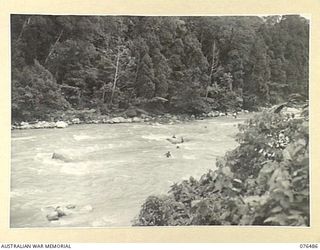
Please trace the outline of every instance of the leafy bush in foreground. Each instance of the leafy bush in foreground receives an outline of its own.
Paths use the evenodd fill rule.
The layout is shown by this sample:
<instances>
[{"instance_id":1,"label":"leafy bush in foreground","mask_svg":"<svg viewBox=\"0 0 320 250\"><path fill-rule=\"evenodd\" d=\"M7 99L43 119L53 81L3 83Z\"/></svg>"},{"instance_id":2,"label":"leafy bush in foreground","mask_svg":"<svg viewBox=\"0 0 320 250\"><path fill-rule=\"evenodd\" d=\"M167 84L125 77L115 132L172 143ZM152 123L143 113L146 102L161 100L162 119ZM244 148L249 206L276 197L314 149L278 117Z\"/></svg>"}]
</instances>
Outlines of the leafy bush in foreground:
<instances>
[{"instance_id":1,"label":"leafy bush in foreground","mask_svg":"<svg viewBox=\"0 0 320 250\"><path fill-rule=\"evenodd\" d=\"M237 137L240 144L236 149L228 153L216 163L217 169L204 174L198 181L192 177L172 186L167 196L161 197L150 196L143 205L139 215L134 224L140 226L206 225L264 225L287 226L309 226L309 160L308 123L306 119L295 119L280 114L262 113L240 126L240 132Z\"/></svg>"}]
</instances>

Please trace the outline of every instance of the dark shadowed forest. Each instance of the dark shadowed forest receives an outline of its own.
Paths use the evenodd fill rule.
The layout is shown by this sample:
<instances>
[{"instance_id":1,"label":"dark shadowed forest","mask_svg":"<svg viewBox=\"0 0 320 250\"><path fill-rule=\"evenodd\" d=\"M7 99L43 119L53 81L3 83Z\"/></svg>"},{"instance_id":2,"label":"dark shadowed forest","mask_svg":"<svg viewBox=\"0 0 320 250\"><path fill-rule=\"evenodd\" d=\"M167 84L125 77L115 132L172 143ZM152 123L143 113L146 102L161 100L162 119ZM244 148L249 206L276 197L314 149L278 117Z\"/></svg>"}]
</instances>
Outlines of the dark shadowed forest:
<instances>
[{"instance_id":1,"label":"dark shadowed forest","mask_svg":"<svg viewBox=\"0 0 320 250\"><path fill-rule=\"evenodd\" d=\"M207 113L213 110L226 111L243 109L254 110L262 106L266 106L286 101L291 94L297 94L304 99L308 99L308 73L309 21L298 15L260 17L256 16L169 17L125 16L58 16L36 15L11 15L12 67L12 121L27 121L52 118L57 111L94 109L96 113L104 115L110 114L133 107L140 107L152 113L175 113L196 114Z\"/></svg>"}]
</instances>

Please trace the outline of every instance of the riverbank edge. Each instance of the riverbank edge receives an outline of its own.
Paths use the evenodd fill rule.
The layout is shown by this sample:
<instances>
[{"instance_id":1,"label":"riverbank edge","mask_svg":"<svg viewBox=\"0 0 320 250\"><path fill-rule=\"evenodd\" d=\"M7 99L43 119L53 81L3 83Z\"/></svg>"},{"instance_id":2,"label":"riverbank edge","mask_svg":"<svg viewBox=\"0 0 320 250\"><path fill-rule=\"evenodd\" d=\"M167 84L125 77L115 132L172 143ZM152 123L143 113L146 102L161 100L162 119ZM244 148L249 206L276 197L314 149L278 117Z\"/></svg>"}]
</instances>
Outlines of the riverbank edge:
<instances>
[{"instance_id":1,"label":"riverbank edge","mask_svg":"<svg viewBox=\"0 0 320 250\"><path fill-rule=\"evenodd\" d=\"M128 117L117 115L110 116L108 115L101 115L95 114L89 119L81 119L77 117L70 119L60 119L57 121L44 121L24 122L16 123L11 125L11 130L36 129L44 129L65 128L69 126L75 125L86 124L109 124L132 123L146 123L151 125L154 124L173 124L197 120L203 120L208 118L212 118L224 116L227 116L235 118L239 115L253 113L246 110L240 110L242 111L228 112L212 111L208 113L204 113L200 115L174 114L166 113L161 115L143 114L136 116L132 117Z\"/></svg>"}]
</instances>

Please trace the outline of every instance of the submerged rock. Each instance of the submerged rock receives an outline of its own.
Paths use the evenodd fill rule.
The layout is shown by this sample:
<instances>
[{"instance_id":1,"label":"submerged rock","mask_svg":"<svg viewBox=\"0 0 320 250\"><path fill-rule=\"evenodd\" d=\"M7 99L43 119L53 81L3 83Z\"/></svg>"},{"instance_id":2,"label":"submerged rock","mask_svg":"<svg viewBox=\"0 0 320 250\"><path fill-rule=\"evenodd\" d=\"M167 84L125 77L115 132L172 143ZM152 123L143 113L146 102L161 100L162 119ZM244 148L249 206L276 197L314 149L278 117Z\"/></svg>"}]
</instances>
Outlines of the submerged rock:
<instances>
[{"instance_id":1,"label":"submerged rock","mask_svg":"<svg viewBox=\"0 0 320 250\"><path fill-rule=\"evenodd\" d=\"M65 207L68 209L75 209L76 207L76 205L72 204L70 204Z\"/></svg>"},{"instance_id":2,"label":"submerged rock","mask_svg":"<svg viewBox=\"0 0 320 250\"><path fill-rule=\"evenodd\" d=\"M167 138L166 140L173 144L177 144L184 143L184 138L183 137L179 138L174 137L172 138Z\"/></svg>"},{"instance_id":3,"label":"submerged rock","mask_svg":"<svg viewBox=\"0 0 320 250\"><path fill-rule=\"evenodd\" d=\"M72 159L63 155L64 154L56 153L54 152L52 156L52 159L55 159L60 160L66 162L71 162L72 160Z\"/></svg>"}]
</instances>

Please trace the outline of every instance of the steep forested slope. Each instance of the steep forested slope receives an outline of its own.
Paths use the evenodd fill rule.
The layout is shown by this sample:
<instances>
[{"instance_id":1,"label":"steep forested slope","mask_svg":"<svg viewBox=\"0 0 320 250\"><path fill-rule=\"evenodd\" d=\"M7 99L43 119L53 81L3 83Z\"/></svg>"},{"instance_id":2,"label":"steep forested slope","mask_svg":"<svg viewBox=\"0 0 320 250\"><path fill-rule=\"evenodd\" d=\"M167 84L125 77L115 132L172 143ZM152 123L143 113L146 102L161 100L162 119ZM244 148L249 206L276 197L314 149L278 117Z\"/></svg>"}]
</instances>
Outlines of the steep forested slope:
<instances>
[{"instance_id":1,"label":"steep forested slope","mask_svg":"<svg viewBox=\"0 0 320 250\"><path fill-rule=\"evenodd\" d=\"M297 15L260 17L227 17L154 17L132 16L56 16L34 15L11 15L12 69L12 112L13 120L45 119L54 111L72 109L94 109L103 114L110 113L134 105L164 112L197 113L207 112L211 110L223 110L244 108L251 109L263 105L277 103L286 99L289 94L298 93L307 100L308 86L308 64L309 24L307 20ZM155 97L166 98L167 102L155 102Z\"/></svg>"}]
</instances>

